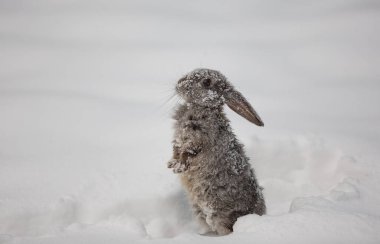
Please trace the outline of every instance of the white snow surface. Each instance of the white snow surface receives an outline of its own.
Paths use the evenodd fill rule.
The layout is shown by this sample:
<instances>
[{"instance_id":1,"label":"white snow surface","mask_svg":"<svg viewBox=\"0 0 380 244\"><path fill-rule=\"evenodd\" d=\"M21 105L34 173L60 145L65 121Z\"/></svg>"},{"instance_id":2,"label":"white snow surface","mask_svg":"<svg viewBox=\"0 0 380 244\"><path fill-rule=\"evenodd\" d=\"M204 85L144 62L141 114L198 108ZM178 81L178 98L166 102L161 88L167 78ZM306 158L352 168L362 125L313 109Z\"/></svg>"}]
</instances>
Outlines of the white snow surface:
<instances>
[{"instance_id":1,"label":"white snow surface","mask_svg":"<svg viewBox=\"0 0 380 244\"><path fill-rule=\"evenodd\" d=\"M0 0L0 242L9 244L78 243L380 243L380 61L380 5L378 0L263 1L253 0L223 1L191 1L69 0L63 1L35 0ZM234 131L245 146L265 195L268 211L266 216L247 215L237 220L232 235L220 237L199 235L197 224L192 220L191 211L177 176L165 167L171 156L172 109L176 104L176 98L168 100L174 92L175 82L184 74L199 66L220 70L249 99L264 121L265 128L256 127L226 108Z\"/></svg>"}]
</instances>

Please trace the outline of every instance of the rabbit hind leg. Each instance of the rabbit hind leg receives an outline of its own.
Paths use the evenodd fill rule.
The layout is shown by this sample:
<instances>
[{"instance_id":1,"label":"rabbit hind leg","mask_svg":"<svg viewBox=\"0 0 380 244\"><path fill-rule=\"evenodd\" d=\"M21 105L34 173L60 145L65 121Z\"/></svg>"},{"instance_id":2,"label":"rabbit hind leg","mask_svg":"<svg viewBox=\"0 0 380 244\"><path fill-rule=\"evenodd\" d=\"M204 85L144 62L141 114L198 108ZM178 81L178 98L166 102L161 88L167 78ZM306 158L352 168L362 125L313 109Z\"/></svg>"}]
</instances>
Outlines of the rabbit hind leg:
<instances>
[{"instance_id":1,"label":"rabbit hind leg","mask_svg":"<svg viewBox=\"0 0 380 244\"><path fill-rule=\"evenodd\" d=\"M197 204L194 204L193 206L194 212L194 216L195 214L196 219L199 224L200 230L199 228L199 233L203 235L203 234L207 234L213 231L206 221L206 216L201 209Z\"/></svg>"},{"instance_id":2,"label":"rabbit hind leg","mask_svg":"<svg viewBox=\"0 0 380 244\"><path fill-rule=\"evenodd\" d=\"M219 235L226 235L230 234L233 230L233 227L234 221L227 217L226 217L214 215L210 218L212 219L212 224L211 228Z\"/></svg>"}]
</instances>

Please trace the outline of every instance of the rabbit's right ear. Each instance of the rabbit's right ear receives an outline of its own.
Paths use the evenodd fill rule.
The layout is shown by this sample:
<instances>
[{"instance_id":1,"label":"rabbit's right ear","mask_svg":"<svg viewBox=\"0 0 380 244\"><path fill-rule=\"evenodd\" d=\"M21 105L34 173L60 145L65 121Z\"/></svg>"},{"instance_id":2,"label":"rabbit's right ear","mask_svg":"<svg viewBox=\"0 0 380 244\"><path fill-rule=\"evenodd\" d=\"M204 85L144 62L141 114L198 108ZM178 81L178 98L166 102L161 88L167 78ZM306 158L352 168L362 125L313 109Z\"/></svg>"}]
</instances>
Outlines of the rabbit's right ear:
<instances>
[{"instance_id":1,"label":"rabbit's right ear","mask_svg":"<svg viewBox=\"0 0 380 244\"><path fill-rule=\"evenodd\" d=\"M249 121L257 125L258 126L264 126L264 124L257 112L256 112L250 104L244 97L241 93L233 89L232 89L224 96L226 100L226 104L229 105L227 106L237 113L248 120Z\"/></svg>"}]
</instances>

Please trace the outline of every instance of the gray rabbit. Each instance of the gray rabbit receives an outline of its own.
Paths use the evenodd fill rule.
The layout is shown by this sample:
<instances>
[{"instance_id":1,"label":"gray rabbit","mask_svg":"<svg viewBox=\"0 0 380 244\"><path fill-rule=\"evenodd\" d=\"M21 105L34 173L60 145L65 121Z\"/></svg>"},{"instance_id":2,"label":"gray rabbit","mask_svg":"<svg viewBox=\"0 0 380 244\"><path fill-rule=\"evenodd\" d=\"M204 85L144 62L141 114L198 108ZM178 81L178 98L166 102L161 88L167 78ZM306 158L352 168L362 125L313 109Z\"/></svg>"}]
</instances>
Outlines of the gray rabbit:
<instances>
[{"instance_id":1,"label":"gray rabbit","mask_svg":"<svg viewBox=\"0 0 380 244\"><path fill-rule=\"evenodd\" d=\"M233 231L233 226L238 217L254 213L260 215L265 214L266 208L262 190L257 181L254 171L249 163L249 159L245 154L243 148L232 131L223 109L225 103L234 111L256 125L263 126L263 122L255 111L247 101L227 80L220 72L208 69L196 69L180 79L176 85L176 93L186 102L177 108L174 117L176 121L173 145L173 157L168 163L168 167L173 169L173 173L178 173L192 203L195 215L206 231L213 231L220 235L224 235Z\"/></svg>"}]
</instances>

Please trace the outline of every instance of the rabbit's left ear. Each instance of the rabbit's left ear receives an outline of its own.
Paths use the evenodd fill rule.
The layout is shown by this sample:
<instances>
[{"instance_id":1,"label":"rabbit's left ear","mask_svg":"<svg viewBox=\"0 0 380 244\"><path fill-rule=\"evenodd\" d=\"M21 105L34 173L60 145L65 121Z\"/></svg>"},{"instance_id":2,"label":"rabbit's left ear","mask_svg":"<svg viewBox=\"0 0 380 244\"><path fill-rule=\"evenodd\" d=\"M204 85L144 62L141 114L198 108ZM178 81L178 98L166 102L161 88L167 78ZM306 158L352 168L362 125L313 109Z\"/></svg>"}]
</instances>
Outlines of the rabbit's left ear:
<instances>
[{"instance_id":1,"label":"rabbit's left ear","mask_svg":"<svg viewBox=\"0 0 380 244\"><path fill-rule=\"evenodd\" d=\"M226 100L226 104L229 105L227 106L237 113L248 120L249 121L257 125L258 126L264 126L263 122L258 114L240 92L237 91L232 89L224 96Z\"/></svg>"}]
</instances>

